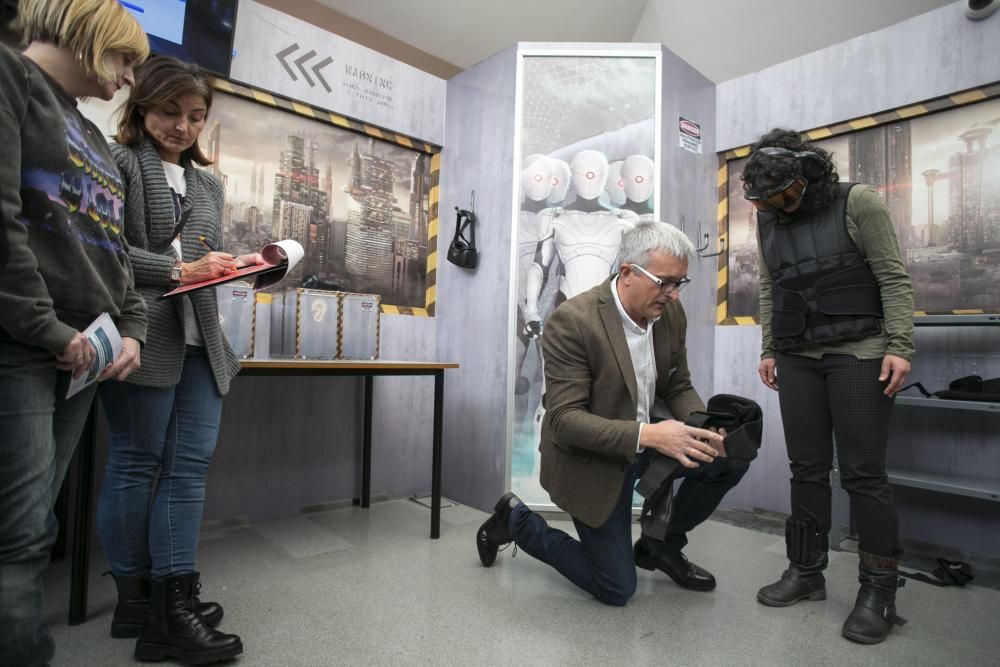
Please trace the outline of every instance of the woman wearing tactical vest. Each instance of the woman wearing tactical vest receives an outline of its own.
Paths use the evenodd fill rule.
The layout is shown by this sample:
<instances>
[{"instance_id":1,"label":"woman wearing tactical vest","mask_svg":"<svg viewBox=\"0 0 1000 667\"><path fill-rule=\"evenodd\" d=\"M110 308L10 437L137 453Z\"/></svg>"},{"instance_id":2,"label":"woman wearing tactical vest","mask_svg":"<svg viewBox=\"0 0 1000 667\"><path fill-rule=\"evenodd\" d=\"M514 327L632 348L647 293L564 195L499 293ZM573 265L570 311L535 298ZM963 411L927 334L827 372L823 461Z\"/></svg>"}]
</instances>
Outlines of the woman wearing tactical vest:
<instances>
[{"instance_id":1,"label":"woman wearing tactical vest","mask_svg":"<svg viewBox=\"0 0 1000 667\"><path fill-rule=\"evenodd\" d=\"M855 605L842 628L845 638L868 644L884 641L892 625L905 622L894 614L899 549L897 517L885 469L889 422L895 395L909 373L914 347L912 340L913 289L901 257L889 211L872 187L840 181L830 154L787 130L774 129L755 143L742 175L745 197L757 210L760 257L760 313L762 328L762 359L758 371L764 384L778 393L791 471L791 515L786 524L786 548L790 563L778 582L759 589L758 600L768 606L788 606L802 600L823 600L831 513L830 483L835 437L843 488L849 493L859 537L859 591Z\"/></svg>"}]
</instances>

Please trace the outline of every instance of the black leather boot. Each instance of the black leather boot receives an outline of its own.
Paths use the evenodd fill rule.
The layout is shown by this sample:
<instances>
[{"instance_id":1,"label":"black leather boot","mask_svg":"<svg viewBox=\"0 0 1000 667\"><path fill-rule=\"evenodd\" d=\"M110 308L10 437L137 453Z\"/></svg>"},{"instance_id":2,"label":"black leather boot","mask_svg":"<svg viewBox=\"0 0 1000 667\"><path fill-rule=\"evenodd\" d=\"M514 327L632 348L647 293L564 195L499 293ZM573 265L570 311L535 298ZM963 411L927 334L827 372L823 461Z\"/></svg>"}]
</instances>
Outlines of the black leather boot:
<instances>
[{"instance_id":1,"label":"black leather boot","mask_svg":"<svg viewBox=\"0 0 1000 667\"><path fill-rule=\"evenodd\" d=\"M791 562L778 581L774 583L763 587L758 591L757 598L759 602L768 606L779 607L790 606L802 600L818 601L826 599L825 580L823 573L828 563L828 555L824 553L821 558L812 563L802 564Z\"/></svg>"},{"instance_id":2,"label":"black leather boot","mask_svg":"<svg viewBox=\"0 0 1000 667\"><path fill-rule=\"evenodd\" d=\"M190 601L192 610L200 614L206 623L213 628L219 625L224 615L224 611L220 604L213 602L202 602L199 598L201 588L200 577L200 573L194 571L193 575L192 592Z\"/></svg>"},{"instance_id":3,"label":"black leather boot","mask_svg":"<svg viewBox=\"0 0 1000 667\"><path fill-rule=\"evenodd\" d=\"M135 638L139 636L149 611L150 581L146 576L127 577L112 575L118 591L118 600L112 620L110 633L113 638ZM224 610L217 602L202 602L197 598L201 587L195 572L194 593L191 599L192 608L200 614L206 623L212 627L217 627L223 618Z\"/></svg>"},{"instance_id":4,"label":"black leather boot","mask_svg":"<svg viewBox=\"0 0 1000 667\"><path fill-rule=\"evenodd\" d=\"M893 625L904 625L906 620L896 615L895 600L897 588L905 584L905 580L899 577L895 559L859 551L861 559L859 566L859 581L861 585L854 608L844 623L842 633L845 638L864 644L876 644L885 640Z\"/></svg>"},{"instance_id":5,"label":"black leather boot","mask_svg":"<svg viewBox=\"0 0 1000 667\"><path fill-rule=\"evenodd\" d=\"M822 573L828 565L828 537L814 521L791 517L785 522L786 552L790 565L783 573L779 581L763 587L758 591L757 598L760 603L770 606L779 607L790 606L802 600L826 600L825 579Z\"/></svg>"},{"instance_id":6,"label":"black leather boot","mask_svg":"<svg viewBox=\"0 0 1000 667\"><path fill-rule=\"evenodd\" d=\"M150 612L135 648L135 658L144 661L159 661L171 657L185 664L205 664L229 659L243 652L243 647L239 636L221 633L207 625L201 615L192 610L192 596L197 575L189 573L153 580L151 585Z\"/></svg>"},{"instance_id":7,"label":"black leather boot","mask_svg":"<svg viewBox=\"0 0 1000 667\"><path fill-rule=\"evenodd\" d=\"M148 578L143 576L128 577L112 575L115 582L118 594L118 601L114 611L110 633L112 638L134 638L139 636L149 612L150 582Z\"/></svg>"}]
</instances>

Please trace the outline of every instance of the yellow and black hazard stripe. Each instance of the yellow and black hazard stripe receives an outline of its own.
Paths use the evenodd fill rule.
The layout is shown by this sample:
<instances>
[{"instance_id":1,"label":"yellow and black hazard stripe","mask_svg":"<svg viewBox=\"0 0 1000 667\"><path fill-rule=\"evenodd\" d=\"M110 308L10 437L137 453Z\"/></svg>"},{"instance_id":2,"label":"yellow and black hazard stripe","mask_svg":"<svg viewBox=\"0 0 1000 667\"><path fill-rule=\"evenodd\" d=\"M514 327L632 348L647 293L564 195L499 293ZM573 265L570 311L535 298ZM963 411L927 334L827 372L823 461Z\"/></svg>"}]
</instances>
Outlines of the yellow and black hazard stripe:
<instances>
[{"instance_id":1,"label":"yellow and black hazard stripe","mask_svg":"<svg viewBox=\"0 0 1000 667\"><path fill-rule=\"evenodd\" d=\"M431 158L429 205L425 305L420 308L380 304L381 313L410 315L422 317L433 317L436 297L437 236L439 225L438 204L441 147L408 136L351 119L341 115L221 78L213 78L211 84L215 89L297 114L305 117L324 122L407 148L429 154Z\"/></svg>"},{"instance_id":2,"label":"yellow and black hazard stripe","mask_svg":"<svg viewBox=\"0 0 1000 667\"><path fill-rule=\"evenodd\" d=\"M415 138L355 120L333 112L305 104L264 91L221 78L213 78L211 82L213 88L309 118L332 124L371 137L430 154L440 153L441 147Z\"/></svg>"},{"instance_id":3,"label":"yellow and black hazard stripe","mask_svg":"<svg viewBox=\"0 0 1000 667\"><path fill-rule=\"evenodd\" d=\"M802 133L802 138L814 141L845 134L869 128L946 110L1000 96L1000 82L940 97L924 102L854 119L847 121L813 129ZM748 145L726 151L723 155L723 159L728 161L745 157L749 154L750 146Z\"/></svg>"},{"instance_id":4,"label":"yellow and black hazard stripe","mask_svg":"<svg viewBox=\"0 0 1000 667\"><path fill-rule=\"evenodd\" d=\"M938 112L973 103L1000 97L1000 82L947 95L923 102L810 130L802 133L804 139L815 141ZM728 236L728 162L749 156L750 146L746 145L720 153L717 177L717 210L718 232L720 240ZM728 241L718 259L717 278L717 299L716 322L720 325L747 325L759 323L759 316L730 317L728 313L728 264L729 246ZM914 316L937 315L961 315L999 313L1000 309L957 309L942 311L915 311Z\"/></svg>"},{"instance_id":5,"label":"yellow and black hazard stripe","mask_svg":"<svg viewBox=\"0 0 1000 667\"><path fill-rule=\"evenodd\" d=\"M437 244L438 231L440 226L439 213L439 192L441 156L439 152L431 157L430 166L430 175L431 185L428 198L429 202L429 216L427 232L427 243L425 307L418 308L381 304L381 313L411 315L421 317L433 317L435 313L436 291L436 268L438 259Z\"/></svg>"}]
</instances>

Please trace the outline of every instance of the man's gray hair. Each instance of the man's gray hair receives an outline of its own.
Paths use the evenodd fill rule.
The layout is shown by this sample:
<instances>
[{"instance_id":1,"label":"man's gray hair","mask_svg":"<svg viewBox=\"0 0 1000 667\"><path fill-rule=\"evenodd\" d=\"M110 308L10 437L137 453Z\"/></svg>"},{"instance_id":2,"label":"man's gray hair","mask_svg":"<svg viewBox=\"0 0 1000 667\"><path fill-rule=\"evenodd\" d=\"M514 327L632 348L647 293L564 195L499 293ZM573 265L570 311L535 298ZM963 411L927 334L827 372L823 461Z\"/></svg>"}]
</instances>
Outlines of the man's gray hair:
<instances>
[{"instance_id":1,"label":"man's gray hair","mask_svg":"<svg viewBox=\"0 0 1000 667\"><path fill-rule=\"evenodd\" d=\"M616 269L624 264L636 264L642 266L647 262L650 253L656 251L665 252L679 259L691 261L695 255L695 246L683 231L668 223L651 221L636 224L634 228L624 234L621 241Z\"/></svg>"}]
</instances>

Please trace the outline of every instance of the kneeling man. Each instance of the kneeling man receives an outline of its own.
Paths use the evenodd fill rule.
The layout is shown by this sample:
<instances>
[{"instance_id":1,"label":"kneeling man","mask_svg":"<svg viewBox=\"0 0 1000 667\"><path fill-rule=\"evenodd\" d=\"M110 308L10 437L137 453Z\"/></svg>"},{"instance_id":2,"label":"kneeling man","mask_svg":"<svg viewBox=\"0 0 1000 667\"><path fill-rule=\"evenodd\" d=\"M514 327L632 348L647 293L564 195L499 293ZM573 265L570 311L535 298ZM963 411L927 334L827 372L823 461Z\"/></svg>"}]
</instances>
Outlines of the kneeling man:
<instances>
[{"instance_id":1,"label":"kneeling man","mask_svg":"<svg viewBox=\"0 0 1000 667\"><path fill-rule=\"evenodd\" d=\"M626 233L621 241L618 275L560 305L548 318L542 338L546 409L541 436L541 482L555 504L572 517L579 539L553 528L511 493L504 495L477 534L477 547L483 566L491 567L500 549L513 541L521 550L552 566L569 580L608 605L624 605L636 591L636 566L661 570L683 588L705 591L716 587L713 575L684 558L687 533L710 516L728 490L740 481L749 464L719 456L724 436L711 430L692 427L679 420L705 407L691 383L686 354L686 317L678 296L688 282L687 269L695 248L683 232L669 224L646 221ZM631 533L633 487L656 452L676 460L683 480L674 499L663 540L644 534L633 547ZM662 400L674 418L651 423L650 410L656 397Z\"/></svg>"}]
</instances>

